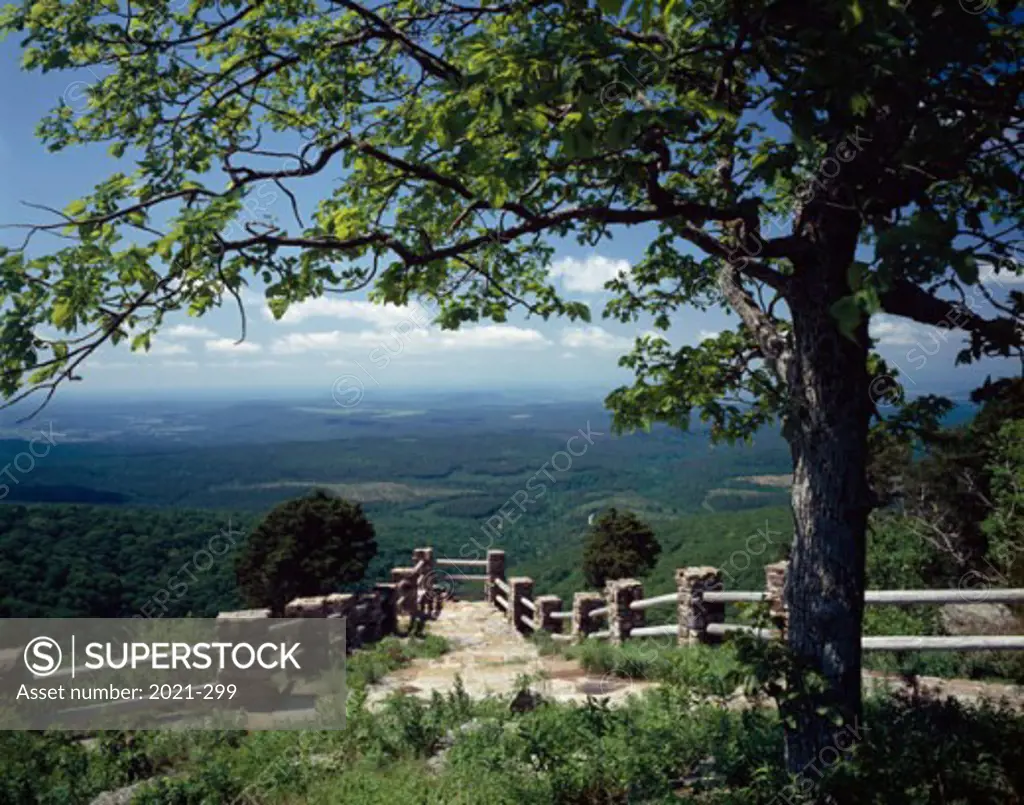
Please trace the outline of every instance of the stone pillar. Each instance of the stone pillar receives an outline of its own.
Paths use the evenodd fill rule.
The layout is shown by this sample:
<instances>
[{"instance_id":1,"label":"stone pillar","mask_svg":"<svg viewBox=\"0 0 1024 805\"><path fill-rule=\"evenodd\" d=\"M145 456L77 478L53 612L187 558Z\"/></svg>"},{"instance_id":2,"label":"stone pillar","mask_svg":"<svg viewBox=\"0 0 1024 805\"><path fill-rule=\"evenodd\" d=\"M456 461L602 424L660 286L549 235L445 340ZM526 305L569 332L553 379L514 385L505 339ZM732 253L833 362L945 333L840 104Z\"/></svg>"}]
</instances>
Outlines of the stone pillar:
<instances>
[{"instance_id":1,"label":"stone pillar","mask_svg":"<svg viewBox=\"0 0 1024 805\"><path fill-rule=\"evenodd\" d=\"M712 623L724 623L725 605L720 603L710 603L703 600L704 591L722 590L722 575L719 569L707 566L676 569L676 580L679 599L678 607L679 641L681 645L694 645L698 643L712 644L721 642L721 636L707 634L707 626Z\"/></svg>"},{"instance_id":2,"label":"stone pillar","mask_svg":"<svg viewBox=\"0 0 1024 805\"><path fill-rule=\"evenodd\" d=\"M284 617L289 618L321 618L326 616L325 603L325 596L312 596L310 597L302 597L293 599L285 605L283 612Z\"/></svg>"},{"instance_id":3,"label":"stone pillar","mask_svg":"<svg viewBox=\"0 0 1024 805\"><path fill-rule=\"evenodd\" d=\"M422 561L424 566L416 580L417 588L417 602L419 610L427 609L427 602L431 600L432 596L435 573L434 551L432 547L414 549L412 563L415 568Z\"/></svg>"},{"instance_id":4,"label":"stone pillar","mask_svg":"<svg viewBox=\"0 0 1024 805\"><path fill-rule=\"evenodd\" d=\"M396 615L407 615L414 618L417 611L417 600L414 568L410 567L392 568L392 580L396 585Z\"/></svg>"},{"instance_id":5,"label":"stone pillar","mask_svg":"<svg viewBox=\"0 0 1024 805\"><path fill-rule=\"evenodd\" d=\"M562 598L552 595L545 595L534 598L537 609L535 617L539 630L551 633L560 633L563 631L562 620L551 617L552 613L562 611Z\"/></svg>"},{"instance_id":6,"label":"stone pillar","mask_svg":"<svg viewBox=\"0 0 1024 805\"><path fill-rule=\"evenodd\" d=\"M487 553L487 572L488 579L485 585L485 596L487 601L493 604L495 599L495 595L501 591L494 583L495 579L505 580L505 552L500 550L489 550Z\"/></svg>"},{"instance_id":7,"label":"stone pillar","mask_svg":"<svg viewBox=\"0 0 1024 805\"><path fill-rule=\"evenodd\" d=\"M602 595L598 593L584 592L574 593L572 613L572 636L576 642L582 642L586 635L597 630L597 626L589 615L590 611L604 607L605 603Z\"/></svg>"},{"instance_id":8,"label":"stone pillar","mask_svg":"<svg viewBox=\"0 0 1024 805\"><path fill-rule=\"evenodd\" d=\"M788 613L785 600L785 589L789 562L784 560L773 564L765 565L766 590L769 607L769 614L775 628L779 629L784 637L788 623Z\"/></svg>"},{"instance_id":9,"label":"stone pillar","mask_svg":"<svg viewBox=\"0 0 1024 805\"><path fill-rule=\"evenodd\" d=\"M532 633L532 629L521 621L523 615L532 620L535 613L523 604L523 598L533 599L533 579L528 577L511 577L508 582L510 589L509 621L516 630L522 633Z\"/></svg>"},{"instance_id":10,"label":"stone pillar","mask_svg":"<svg viewBox=\"0 0 1024 805\"><path fill-rule=\"evenodd\" d=\"M244 706L256 708L267 701L273 701L278 694L264 675L255 680L251 673L235 668L230 663L216 671L215 680L222 684L236 684L238 692L234 701ZM229 643L240 642L251 642L254 633L251 628L246 630L246 621L270 619L270 609L252 609L218 613L214 627L217 642Z\"/></svg>"},{"instance_id":11,"label":"stone pillar","mask_svg":"<svg viewBox=\"0 0 1024 805\"><path fill-rule=\"evenodd\" d=\"M381 618L378 635L381 637L392 634L397 630L397 615L396 608L397 592L396 585L392 583L379 583L374 586L380 596Z\"/></svg>"},{"instance_id":12,"label":"stone pillar","mask_svg":"<svg viewBox=\"0 0 1024 805\"><path fill-rule=\"evenodd\" d=\"M363 622L366 626L366 640L375 642L382 637L381 630L382 624L384 620L382 606L382 598L379 591L364 593L363 597L366 602L366 615Z\"/></svg>"},{"instance_id":13,"label":"stone pillar","mask_svg":"<svg viewBox=\"0 0 1024 805\"><path fill-rule=\"evenodd\" d=\"M630 603L643 598L643 588L641 582L631 579L607 581L605 595L609 608L608 621L610 633L610 642L614 644L620 644L629 638L630 633L635 626L641 626L644 621L644 611L634 612L629 608Z\"/></svg>"},{"instance_id":14,"label":"stone pillar","mask_svg":"<svg viewBox=\"0 0 1024 805\"><path fill-rule=\"evenodd\" d=\"M324 601L325 614L328 615L336 614L345 617L353 604L354 594L346 594L336 593L325 596Z\"/></svg>"}]
</instances>

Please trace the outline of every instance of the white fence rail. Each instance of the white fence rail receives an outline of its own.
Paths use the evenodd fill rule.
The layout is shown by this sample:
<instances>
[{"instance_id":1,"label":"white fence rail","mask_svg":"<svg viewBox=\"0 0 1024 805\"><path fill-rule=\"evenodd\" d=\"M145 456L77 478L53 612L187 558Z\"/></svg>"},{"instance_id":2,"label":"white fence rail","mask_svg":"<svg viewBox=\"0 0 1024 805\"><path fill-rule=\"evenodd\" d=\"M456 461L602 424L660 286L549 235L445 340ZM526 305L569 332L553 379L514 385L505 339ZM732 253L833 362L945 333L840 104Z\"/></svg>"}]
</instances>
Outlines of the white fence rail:
<instances>
[{"instance_id":1,"label":"white fence rail","mask_svg":"<svg viewBox=\"0 0 1024 805\"><path fill-rule=\"evenodd\" d=\"M650 608L666 604L677 604L679 600L679 593L671 593L646 599L637 600L630 603L630 609L633 611L643 611Z\"/></svg>"}]
</instances>

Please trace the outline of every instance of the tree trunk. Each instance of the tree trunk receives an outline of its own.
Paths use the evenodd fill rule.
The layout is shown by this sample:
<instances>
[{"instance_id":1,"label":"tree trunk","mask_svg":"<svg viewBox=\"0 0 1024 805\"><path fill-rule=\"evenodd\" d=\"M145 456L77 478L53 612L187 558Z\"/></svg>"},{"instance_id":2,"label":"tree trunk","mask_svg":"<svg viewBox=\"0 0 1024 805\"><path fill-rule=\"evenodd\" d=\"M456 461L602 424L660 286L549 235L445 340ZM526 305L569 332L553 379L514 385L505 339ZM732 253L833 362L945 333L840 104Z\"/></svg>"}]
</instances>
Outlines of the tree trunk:
<instances>
[{"instance_id":1,"label":"tree trunk","mask_svg":"<svg viewBox=\"0 0 1024 805\"><path fill-rule=\"evenodd\" d=\"M789 691L803 694L784 703L783 714L793 719L786 735L786 763L791 774L807 773L828 747L848 748L848 739L837 746L836 734L845 725L858 730L861 710L861 639L867 518L871 507L867 479L867 436L873 407L869 395L867 322L863 322L850 339L840 332L829 308L836 300L850 294L846 277L855 242L844 232L831 260L795 269L798 278L787 297L793 322L793 350L789 376L791 407L784 425L795 463L792 502L795 530L786 594L788 609L788 644L797 663L789 681ZM825 678L824 691L806 683L807 669Z\"/></svg>"}]
</instances>

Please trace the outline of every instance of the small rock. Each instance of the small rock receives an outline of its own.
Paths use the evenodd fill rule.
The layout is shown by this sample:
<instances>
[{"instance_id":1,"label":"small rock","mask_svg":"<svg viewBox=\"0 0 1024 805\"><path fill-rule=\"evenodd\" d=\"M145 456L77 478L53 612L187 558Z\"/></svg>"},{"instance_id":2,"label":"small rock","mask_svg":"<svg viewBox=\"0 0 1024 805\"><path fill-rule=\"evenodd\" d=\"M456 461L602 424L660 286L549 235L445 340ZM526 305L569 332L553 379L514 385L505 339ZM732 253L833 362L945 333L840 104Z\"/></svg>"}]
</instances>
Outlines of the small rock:
<instances>
[{"instance_id":1,"label":"small rock","mask_svg":"<svg viewBox=\"0 0 1024 805\"><path fill-rule=\"evenodd\" d=\"M971 603L973 604L950 604L942 606L940 616L943 629L949 635L993 635L1018 633L1019 625L1011 609L1004 604Z\"/></svg>"},{"instance_id":2,"label":"small rock","mask_svg":"<svg viewBox=\"0 0 1024 805\"><path fill-rule=\"evenodd\" d=\"M145 785L153 782L154 778L149 780L139 781L130 785L117 789L103 792L91 801L90 805L129 805L136 793Z\"/></svg>"},{"instance_id":3,"label":"small rock","mask_svg":"<svg viewBox=\"0 0 1024 805\"><path fill-rule=\"evenodd\" d=\"M447 757L449 750L446 748L429 758L426 762L427 768L433 773L440 773L447 764Z\"/></svg>"},{"instance_id":4,"label":"small rock","mask_svg":"<svg viewBox=\"0 0 1024 805\"><path fill-rule=\"evenodd\" d=\"M534 710L539 706L542 700L539 694L524 688L518 692L511 702L509 708L513 713L522 713Z\"/></svg>"},{"instance_id":5,"label":"small rock","mask_svg":"<svg viewBox=\"0 0 1024 805\"><path fill-rule=\"evenodd\" d=\"M448 753L460 735L470 734L479 730L486 722L480 719L473 719L460 725L454 729L449 729L439 741L439 750L427 760L426 765L433 773L438 773L446 766ZM493 722L493 718L487 720Z\"/></svg>"}]
</instances>

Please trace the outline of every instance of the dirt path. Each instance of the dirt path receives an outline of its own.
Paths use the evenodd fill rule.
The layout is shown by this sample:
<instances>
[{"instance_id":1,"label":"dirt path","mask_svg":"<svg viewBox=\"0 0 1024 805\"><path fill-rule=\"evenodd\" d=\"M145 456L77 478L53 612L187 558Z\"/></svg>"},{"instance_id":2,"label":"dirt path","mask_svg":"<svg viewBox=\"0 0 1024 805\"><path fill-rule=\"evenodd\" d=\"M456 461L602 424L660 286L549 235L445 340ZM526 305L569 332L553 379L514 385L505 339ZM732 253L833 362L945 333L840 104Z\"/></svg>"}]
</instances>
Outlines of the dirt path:
<instances>
[{"instance_id":1,"label":"dirt path","mask_svg":"<svg viewBox=\"0 0 1024 805\"><path fill-rule=\"evenodd\" d=\"M474 699L493 694L504 695L517 691L523 674L533 678L530 687L546 698L564 702L584 702L589 695L609 698L612 704L620 703L631 694L638 694L658 683L641 680L627 680L587 674L575 661L553 656L540 657L537 647L512 629L502 615L489 605L478 602L448 602L437 620L429 623L429 631L445 638L452 648L449 653L435 660L417 659L409 666L389 675L371 688L369 700L374 703L396 691L427 698L435 691L444 693L453 689L457 675L461 678L465 689ZM918 683L945 696L952 696L965 701L975 701L980 698L1006 699L1024 709L1024 689L1018 686L963 680L920 677ZM888 687L893 690L906 690L909 686L899 677L865 671L865 691L877 686ZM743 706L744 697L738 692L732 705Z\"/></svg>"}]
</instances>

